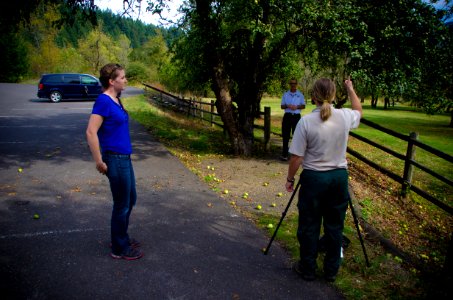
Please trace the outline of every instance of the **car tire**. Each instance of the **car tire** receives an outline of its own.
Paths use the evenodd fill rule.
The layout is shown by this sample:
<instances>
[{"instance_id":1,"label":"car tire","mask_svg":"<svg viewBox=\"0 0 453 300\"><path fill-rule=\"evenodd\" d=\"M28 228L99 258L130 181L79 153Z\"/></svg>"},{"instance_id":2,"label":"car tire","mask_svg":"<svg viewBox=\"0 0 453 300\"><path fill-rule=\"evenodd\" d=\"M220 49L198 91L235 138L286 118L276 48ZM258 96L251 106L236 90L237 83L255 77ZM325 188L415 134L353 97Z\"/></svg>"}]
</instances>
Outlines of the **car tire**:
<instances>
[{"instance_id":1,"label":"car tire","mask_svg":"<svg viewBox=\"0 0 453 300\"><path fill-rule=\"evenodd\" d=\"M62 98L62 94L58 91L53 91L52 93L51 91L49 98L51 102L56 103L60 102Z\"/></svg>"}]
</instances>

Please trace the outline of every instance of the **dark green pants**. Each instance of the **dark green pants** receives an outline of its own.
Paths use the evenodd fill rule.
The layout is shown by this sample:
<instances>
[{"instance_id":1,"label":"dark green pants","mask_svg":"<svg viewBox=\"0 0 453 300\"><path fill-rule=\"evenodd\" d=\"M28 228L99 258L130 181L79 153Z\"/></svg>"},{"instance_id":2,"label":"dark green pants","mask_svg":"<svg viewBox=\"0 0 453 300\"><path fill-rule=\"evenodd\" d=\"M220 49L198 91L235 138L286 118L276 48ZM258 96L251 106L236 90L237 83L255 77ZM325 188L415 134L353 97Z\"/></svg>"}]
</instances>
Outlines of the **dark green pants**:
<instances>
[{"instance_id":1,"label":"dark green pants","mask_svg":"<svg viewBox=\"0 0 453 300\"><path fill-rule=\"evenodd\" d=\"M316 269L316 260L318 253L318 242L320 234L321 223L323 223L326 246L326 254L323 267L325 276L336 276L340 265L340 256L342 241L342 234L349 197L348 188L348 174L346 169L336 169L329 171L321 171L303 170L301 177L301 186L300 186L298 207L299 211L299 221L297 235L300 246L300 265L304 273L309 274L314 274Z\"/></svg>"}]
</instances>

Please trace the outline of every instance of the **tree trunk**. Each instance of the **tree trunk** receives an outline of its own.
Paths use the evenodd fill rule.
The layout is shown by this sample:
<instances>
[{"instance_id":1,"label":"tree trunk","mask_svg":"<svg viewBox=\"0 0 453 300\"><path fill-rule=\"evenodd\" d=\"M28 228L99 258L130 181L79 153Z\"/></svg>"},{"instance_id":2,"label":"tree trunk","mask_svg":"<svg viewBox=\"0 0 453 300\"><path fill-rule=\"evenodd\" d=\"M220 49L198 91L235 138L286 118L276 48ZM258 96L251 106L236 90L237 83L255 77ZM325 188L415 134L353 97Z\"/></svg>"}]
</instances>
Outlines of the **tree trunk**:
<instances>
[{"instance_id":1,"label":"tree trunk","mask_svg":"<svg viewBox=\"0 0 453 300\"><path fill-rule=\"evenodd\" d=\"M453 128L453 109L450 110L451 116L450 125L449 126Z\"/></svg>"},{"instance_id":2,"label":"tree trunk","mask_svg":"<svg viewBox=\"0 0 453 300\"><path fill-rule=\"evenodd\" d=\"M378 97L374 94L372 94L371 97L371 106L372 108L376 108L377 106Z\"/></svg>"},{"instance_id":3,"label":"tree trunk","mask_svg":"<svg viewBox=\"0 0 453 300\"><path fill-rule=\"evenodd\" d=\"M232 151L233 151L234 155L238 155L251 156L252 148L249 142L248 143L239 129L236 111L232 101L227 79L223 78L223 71L221 68L217 68L214 73L212 88L216 96L216 106L218 113L219 113L224 124L224 127L227 132L230 139Z\"/></svg>"},{"instance_id":4,"label":"tree trunk","mask_svg":"<svg viewBox=\"0 0 453 300\"><path fill-rule=\"evenodd\" d=\"M388 96L387 95L384 99L384 109L386 109L390 107L390 100Z\"/></svg>"}]
</instances>

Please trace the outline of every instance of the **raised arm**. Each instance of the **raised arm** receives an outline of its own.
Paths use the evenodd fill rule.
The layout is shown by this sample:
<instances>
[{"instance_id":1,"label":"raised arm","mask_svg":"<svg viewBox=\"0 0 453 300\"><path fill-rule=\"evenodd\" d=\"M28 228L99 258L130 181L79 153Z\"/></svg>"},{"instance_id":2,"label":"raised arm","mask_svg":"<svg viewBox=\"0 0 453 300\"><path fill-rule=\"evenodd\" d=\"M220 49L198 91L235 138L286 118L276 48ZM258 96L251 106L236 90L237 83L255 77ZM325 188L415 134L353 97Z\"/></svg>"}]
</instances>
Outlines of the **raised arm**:
<instances>
[{"instance_id":1,"label":"raised arm","mask_svg":"<svg viewBox=\"0 0 453 300\"><path fill-rule=\"evenodd\" d=\"M348 95L348 96L351 101L351 106L353 110L355 110L359 111L361 116L362 116L362 107L359 99L354 89L352 81L350 79L346 79L348 80L345 80L345 85Z\"/></svg>"}]
</instances>

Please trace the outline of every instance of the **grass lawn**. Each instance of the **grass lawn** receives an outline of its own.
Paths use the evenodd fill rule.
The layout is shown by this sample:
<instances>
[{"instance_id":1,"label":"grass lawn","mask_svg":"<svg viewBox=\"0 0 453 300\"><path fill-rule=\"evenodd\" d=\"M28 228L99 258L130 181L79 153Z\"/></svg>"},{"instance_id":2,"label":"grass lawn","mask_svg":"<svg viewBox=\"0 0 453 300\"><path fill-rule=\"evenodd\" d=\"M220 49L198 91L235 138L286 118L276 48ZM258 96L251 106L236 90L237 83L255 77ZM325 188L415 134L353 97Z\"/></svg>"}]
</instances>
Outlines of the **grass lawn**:
<instances>
[{"instance_id":1,"label":"grass lawn","mask_svg":"<svg viewBox=\"0 0 453 300\"><path fill-rule=\"evenodd\" d=\"M359 195L360 208L364 219L373 224L380 225L384 224L383 235L388 238L398 240L407 251L418 257L428 266L432 266L433 270L440 271L446 254L440 253L436 246L448 244L449 236L452 231L452 218L431 207L424 200L413 197L403 201L399 200L395 185L381 176L373 177L377 172L359 168L355 175L363 181L372 179L385 188L377 196L383 201L377 201L371 196ZM367 242L367 251L372 266L367 269L351 215L348 212L344 232L352 241L346 252L336 285L348 299L424 299L428 292L443 296L446 286L432 288L438 278L443 278L439 272L427 279L421 271L404 262L400 257L385 252L378 243ZM217 155L225 155L228 148L228 141L218 127L212 128L184 116L164 111L149 104L142 95L126 99L125 104L132 117L144 125L179 158L193 161ZM449 116L428 116L423 113L405 110L400 107L385 111L364 106L364 118L406 135L413 131L419 132L421 141L453 156L453 129L448 127ZM298 254L298 243L295 237L297 222L297 214L288 214L277 235L277 239L296 260ZM351 139L350 145L374 161L382 164L402 174L401 166L380 150L374 150L360 142ZM356 132L403 154L405 150L404 144L367 126L361 126ZM434 160L422 151L417 151L416 158L426 165L452 179L451 164ZM273 128L279 133L283 112L280 108L280 98L265 98L261 106L271 106ZM262 229L269 223L277 224L281 215L258 212L252 217ZM428 182L423 184L431 191L445 196L446 200L452 193ZM417 185L427 178L415 172ZM192 171L204 178L203 171L191 166ZM303 114L309 113L315 106L309 104ZM426 238L426 243L422 244L417 243L422 238ZM354 159L350 158L352 165L359 165ZM318 265L322 265L320 256ZM269 229L269 236L274 231Z\"/></svg>"}]
</instances>

